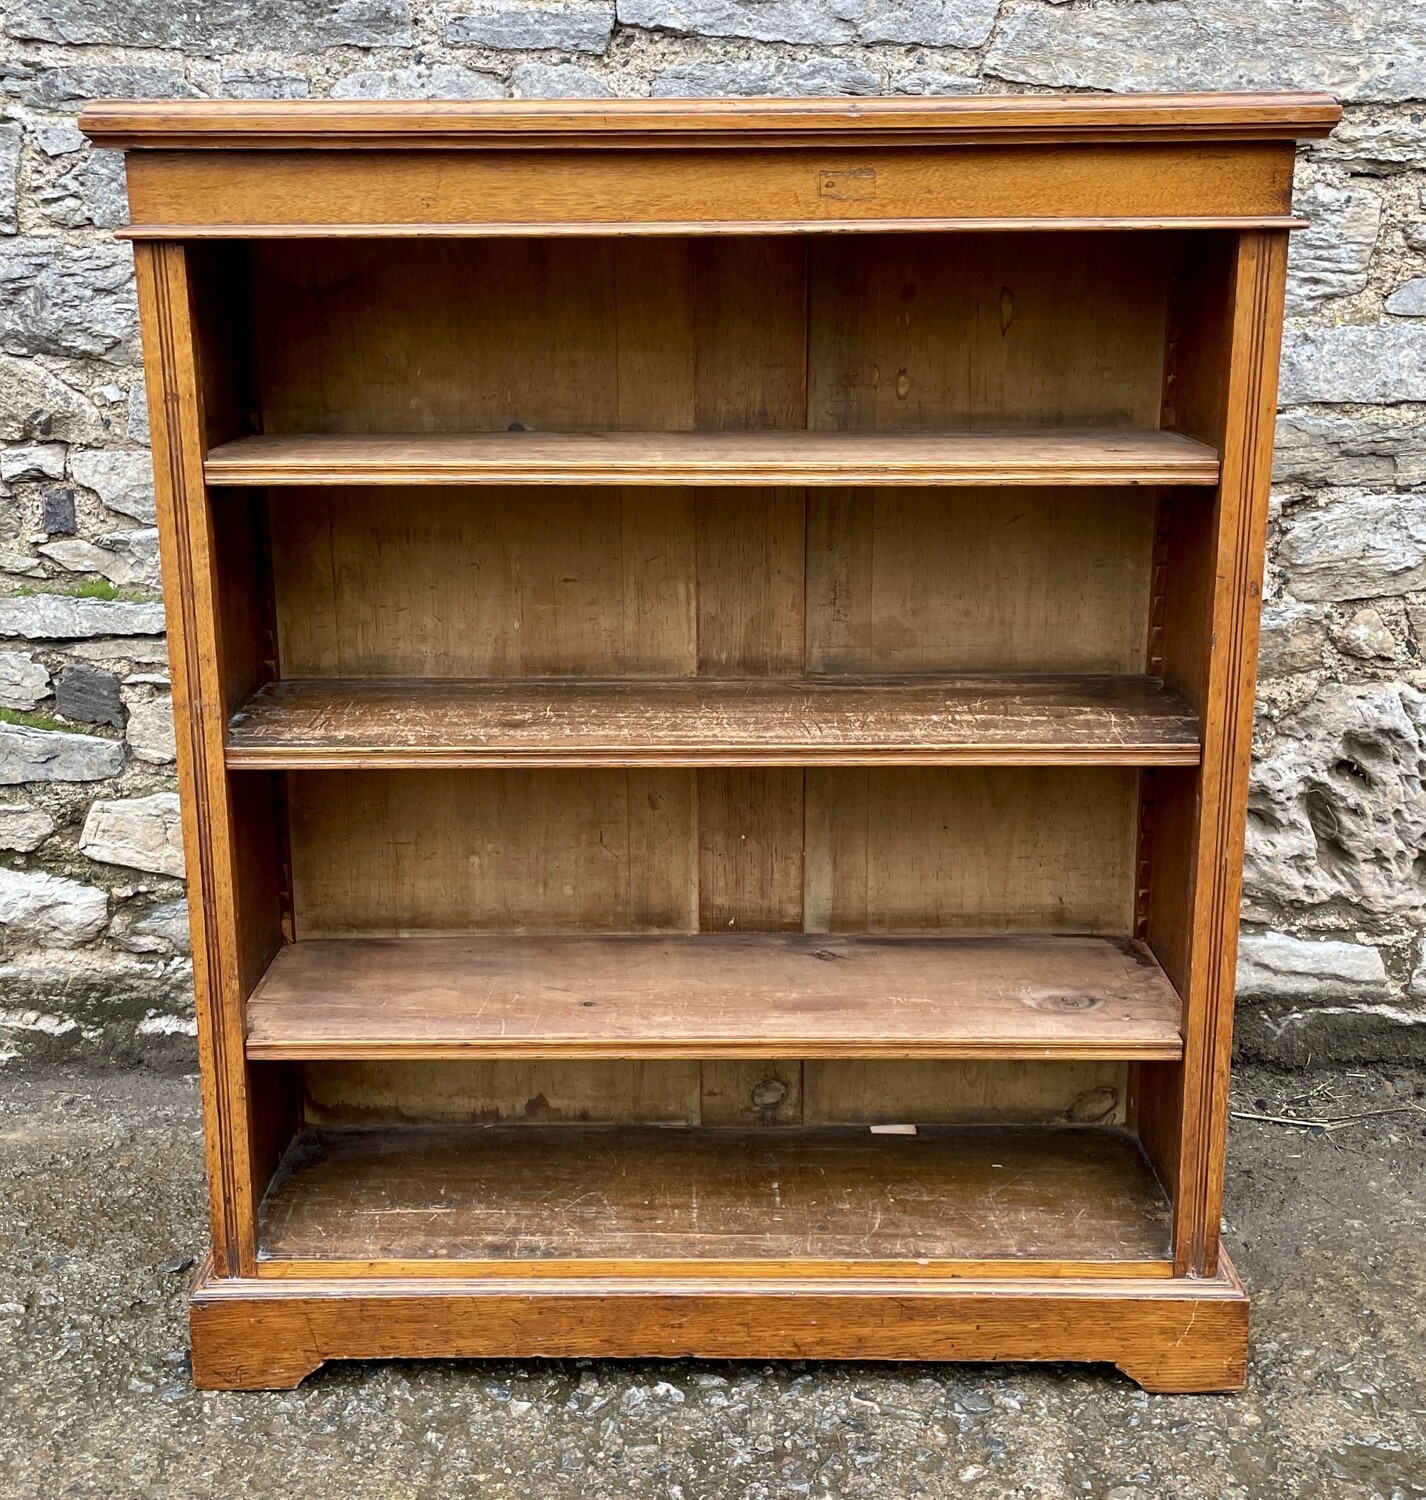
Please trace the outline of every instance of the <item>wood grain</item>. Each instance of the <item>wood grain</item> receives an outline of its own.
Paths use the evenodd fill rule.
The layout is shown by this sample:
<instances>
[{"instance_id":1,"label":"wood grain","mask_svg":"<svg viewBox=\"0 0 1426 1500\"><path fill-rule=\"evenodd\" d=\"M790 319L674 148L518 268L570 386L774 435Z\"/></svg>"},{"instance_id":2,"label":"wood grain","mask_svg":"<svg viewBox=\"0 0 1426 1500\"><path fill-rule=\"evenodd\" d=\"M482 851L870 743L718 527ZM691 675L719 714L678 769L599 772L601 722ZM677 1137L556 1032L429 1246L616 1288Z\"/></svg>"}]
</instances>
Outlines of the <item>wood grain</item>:
<instances>
[{"instance_id":1,"label":"wood grain","mask_svg":"<svg viewBox=\"0 0 1426 1500\"><path fill-rule=\"evenodd\" d=\"M1145 664L1154 492L1099 489L1039 490L1030 502L1012 490L828 490L809 493L807 557L807 669L816 674L1002 672L1143 673Z\"/></svg>"},{"instance_id":2,"label":"wood grain","mask_svg":"<svg viewBox=\"0 0 1426 1500\"><path fill-rule=\"evenodd\" d=\"M449 101L334 102L206 101L188 103L96 101L85 106L79 124L95 143L112 148L269 147L286 149L378 145L420 149L517 145L524 149L588 142L601 148L620 141L640 150L666 145L802 144L805 140L881 143L899 140L970 139L998 143L1028 139L1087 141L1126 139L1304 139L1327 134L1340 117L1340 106L1323 92L1047 96L1021 96L926 100L656 100L475 102Z\"/></svg>"},{"instance_id":3,"label":"wood grain","mask_svg":"<svg viewBox=\"0 0 1426 1500\"><path fill-rule=\"evenodd\" d=\"M222 1280L202 1269L190 1303L195 1383L202 1389L292 1388L327 1359L546 1357L650 1357L1100 1361L1113 1363L1150 1392L1241 1390L1246 1378L1248 1300L1229 1266L1216 1278L1190 1282L1104 1275L1058 1278L1006 1277L1004 1265L975 1280L943 1275L880 1277L873 1273L840 1282L796 1275L792 1267L775 1265L769 1278L593 1276L541 1280L390 1277L353 1282L338 1263L327 1278Z\"/></svg>"},{"instance_id":4,"label":"wood grain","mask_svg":"<svg viewBox=\"0 0 1426 1500\"><path fill-rule=\"evenodd\" d=\"M613 678L798 676L805 660L812 675L947 675L967 672L1144 673L1157 489L1038 489L1031 504L1015 489L741 490L402 487L269 491L281 673L284 677L580 677Z\"/></svg>"},{"instance_id":5,"label":"wood grain","mask_svg":"<svg viewBox=\"0 0 1426 1500\"><path fill-rule=\"evenodd\" d=\"M998 931L1123 934L1131 930L1134 906L1137 794L1136 772L1113 768L878 768L811 768L806 774L805 928L812 932Z\"/></svg>"},{"instance_id":6,"label":"wood grain","mask_svg":"<svg viewBox=\"0 0 1426 1500\"><path fill-rule=\"evenodd\" d=\"M670 1130L653 1127L496 1127L303 1133L262 1205L262 1253L266 1259L713 1259L874 1260L1010 1258L1143 1261L1166 1256L1169 1207L1134 1137L1116 1129L928 1127L916 1136L875 1136L857 1129Z\"/></svg>"},{"instance_id":7,"label":"wood grain","mask_svg":"<svg viewBox=\"0 0 1426 1500\"><path fill-rule=\"evenodd\" d=\"M926 434L971 429L1025 429L1026 444L1140 440L1143 432L1170 426L1161 420L1160 387L1164 348L1167 262L1178 237L1102 233L1072 236L1007 234L837 236L813 245L809 261L809 427L822 432L898 433L922 441Z\"/></svg>"},{"instance_id":8,"label":"wood grain","mask_svg":"<svg viewBox=\"0 0 1426 1500\"><path fill-rule=\"evenodd\" d=\"M1179 999L1144 945L1127 939L1019 936L990 938L840 937L761 933L687 937L555 936L300 942L282 948L247 1004L247 1053L251 1058L439 1058L456 1056L666 1058L724 1057L1177 1058L1182 1052Z\"/></svg>"},{"instance_id":9,"label":"wood grain","mask_svg":"<svg viewBox=\"0 0 1426 1500\"><path fill-rule=\"evenodd\" d=\"M1196 717L1184 699L1150 678L1094 676L1001 678L864 679L708 678L639 682L582 679L410 680L309 679L269 684L258 691L229 721L227 763L233 769L685 766L1019 764L1195 764L1199 757Z\"/></svg>"},{"instance_id":10,"label":"wood grain","mask_svg":"<svg viewBox=\"0 0 1426 1500\"><path fill-rule=\"evenodd\" d=\"M495 929L541 931L694 931L697 924L696 792L693 773L673 770L601 771L439 771L301 772L289 776L295 931L298 938L450 933Z\"/></svg>"},{"instance_id":11,"label":"wood grain","mask_svg":"<svg viewBox=\"0 0 1426 1500\"><path fill-rule=\"evenodd\" d=\"M127 178L131 217L126 237L340 237L384 226L386 238L406 232L425 239L460 226L464 236L624 238L630 235L743 234L796 229L801 233L892 232L918 227L1055 229L1064 221L1102 231L1126 220L1147 227L1290 226L1294 148L1288 140L1275 139L1196 146L1185 143L964 145L728 149L712 157L697 146L642 153L617 148L432 152L384 149L333 151L136 151L129 157Z\"/></svg>"},{"instance_id":12,"label":"wood grain","mask_svg":"<svg viewBox=\"0 0 1426 1500\"><path fill-rule=\"evenodd\" d=\"M700 1063L687 1060L576 1059L552 1057L533 1059L487 1058L469 1054L459 1059L308 1061L302 1070L306 1085L303 1113L308 1124L382 1126L413 1124L522 1124L635 1122L662 1125L700 1124Z\"/></svg>"},{"instance_id":13,"label":"wood grain","mask_svg":"<svg viewBox=\"0 0 1426 1500\"><path fill-rule=\"evenodd\" d=\"M204 474L211 485L495 484L820 485L1140 484L1211 485L1217 482L1218 458L1208 446L1174 432L1091 429L897 434L768 432L746 433L486 433L410 435L303 434L246 437L214 447L207 456Z\"/></svg>"}]
</instances>

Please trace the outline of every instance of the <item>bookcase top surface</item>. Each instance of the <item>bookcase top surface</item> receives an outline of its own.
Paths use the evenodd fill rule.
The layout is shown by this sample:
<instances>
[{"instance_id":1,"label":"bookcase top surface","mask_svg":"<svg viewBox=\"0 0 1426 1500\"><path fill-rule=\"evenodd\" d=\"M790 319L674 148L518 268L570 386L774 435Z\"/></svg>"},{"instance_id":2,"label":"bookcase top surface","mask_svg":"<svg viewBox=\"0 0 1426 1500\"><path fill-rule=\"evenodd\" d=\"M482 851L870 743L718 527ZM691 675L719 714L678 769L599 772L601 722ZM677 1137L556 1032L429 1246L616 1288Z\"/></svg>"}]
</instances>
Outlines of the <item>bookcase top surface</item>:
<instances>
[{"instance_id":1,"label":"bookcase top surface","mask_svg":"<svg viewBox=\"0 0 1426 1500\"><path fill-rule=\"evenodd\" d=\"M939 99L825 99L470 101L144 101L100 101L85 107L79 125L97 146L126 149L400 149L416 150L745 147L749 145L859 146L1251 141L1305 139L1326 136L1341 116L1341 108L1329 95L1312 92L983 97Z\"/></svg>"}]
</instances>

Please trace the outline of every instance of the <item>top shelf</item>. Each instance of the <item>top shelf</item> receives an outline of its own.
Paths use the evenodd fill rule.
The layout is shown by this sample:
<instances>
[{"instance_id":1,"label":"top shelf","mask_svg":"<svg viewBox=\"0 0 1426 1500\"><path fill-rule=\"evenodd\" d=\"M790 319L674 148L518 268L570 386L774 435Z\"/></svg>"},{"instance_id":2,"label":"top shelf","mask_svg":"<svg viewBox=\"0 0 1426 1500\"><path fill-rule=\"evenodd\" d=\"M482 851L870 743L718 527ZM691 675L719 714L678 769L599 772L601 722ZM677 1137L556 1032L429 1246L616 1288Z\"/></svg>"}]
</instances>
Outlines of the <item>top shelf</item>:
<instances>
[{"instance_id":1,"label":"top shelf","mask_svg":"<svg viewBox=\"0 0 1426 1500\"><path fill-rule=\"evenodd\" d=\"M459 433L392 435L276 435L241 438L212 448L205 462L206 480L213 486L397 484L698 485L738 486L1105 485L1215 485L1219 475L1219 457L1211 447L1176 432L1123 429L1022 429L928 433L784 431L745 432Z\"/></svg>"}]
</instances>

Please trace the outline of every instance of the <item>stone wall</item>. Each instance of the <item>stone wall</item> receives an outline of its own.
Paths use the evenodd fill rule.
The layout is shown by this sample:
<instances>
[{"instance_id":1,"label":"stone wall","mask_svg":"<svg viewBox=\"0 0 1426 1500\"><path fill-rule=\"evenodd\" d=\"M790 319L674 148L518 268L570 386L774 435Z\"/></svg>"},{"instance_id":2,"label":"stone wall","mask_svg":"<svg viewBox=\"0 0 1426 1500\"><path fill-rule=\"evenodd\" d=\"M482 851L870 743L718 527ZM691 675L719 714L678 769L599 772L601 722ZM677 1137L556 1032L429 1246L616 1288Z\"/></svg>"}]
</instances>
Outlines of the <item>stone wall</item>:
<instances>
[{"instance_id":1,"label":"stone wall","mask_svg":"<svg viewBox=\"0 0 1426 1500\"><path fill-rule=\"evenodd\" d=\"M61 1049L148 1060L191 1056L192 1016L166 663L130 257L106 232L125 221L121 161L86 147L73 116L90 97L314 98L948 94L1010 91L1330 87L1348 107L1336 138L1303 151L1298 202L1311 227L1295 237L1248 857L1238 1037L1245 1050L1280 1061L1382 1057L1426 1050L1426 672L1426 106L1426 6L1412 0L210 0L10 0L0 8L0 809L0 1057L12 1064Z\"/></svg>"}]
</instances>

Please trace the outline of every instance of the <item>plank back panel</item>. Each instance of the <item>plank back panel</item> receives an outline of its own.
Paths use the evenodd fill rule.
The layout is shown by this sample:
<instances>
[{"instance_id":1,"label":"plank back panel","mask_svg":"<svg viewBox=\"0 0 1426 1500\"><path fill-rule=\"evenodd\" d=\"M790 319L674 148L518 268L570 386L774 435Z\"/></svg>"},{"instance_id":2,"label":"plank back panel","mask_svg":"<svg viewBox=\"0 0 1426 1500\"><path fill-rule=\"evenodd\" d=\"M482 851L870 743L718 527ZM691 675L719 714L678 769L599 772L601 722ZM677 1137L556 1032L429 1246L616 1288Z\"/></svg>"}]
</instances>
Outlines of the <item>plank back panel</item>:
<instances>
[{"instance_id":1,"label":"plank back panel","mask_svg":"<svg viewBox=\"0 0 1426 1500\"><path fill-rule=\"evenodd\" d=\"M446 1124L616 1122L681 1125L1056 1123L1123 1124L1125 1112L1126 1064L1109 1061L997 1062L937 1061L731 1061L509 1060L455 1061L324 1061L306 1063L305 1119L312 1124L376 1125L426 1121Z\"/></svg>"},{"instance_id":2,"label":"plank back panel","mask_svg":"<svg viewBox=\"0 0 1426 1500\"><path fill-rule=\"evenodd\" d=\"M415 241L395 255L382 242L256 242L253 246L253 293L262 376L263 428L266 432L427 432L472 430L746 429L806 426L806 253L799 241L735 238L628 246L613 240Z\"/></svg>"},{"instance_id":3,"label":"plank back panel","mask_svg":"<svg viewBox=\"0 0 1426 1500\"><path fill-rule=\"evenodd\" d=\"M357 488L283 490L270 506L282 674L286 677L799 675L804 666L813 673L1008 671L1143 672L1145 664L1154 526L1154 492L1134 489L1050 489L1027 497L994 490L767 490L439 488L390 490Z\"/></svg>"},{"instance_id":4,"label":"plank back panel","mask_svg":"<svg viewBox=\"0 0 1426 1500\"><path fill-rule=\"evenodd\" d=\"M809 671L831 673L1026 670L1135 673L1144 671L1154 520L1153 492L1128 489L1043 490L1028 496L1002 490L849 490L808 492L807 599L807 662Z\"/></svg>"},{"instance_id":5,"label":"plank back panel","mask_svg":"<svg viewBox=\"0 0 1426 1500\"><path fill-rule=\"evenodd\" d=\"M805 925L807 931L990 930L1128 934L1133 926L1138 776L1132 769L994 768L809 769L806 776Z\"/></svg>"},{"instance_id":6,"label":"plank back panel","mask_svg":"<svg viewBox=\"0 0 1426 1500\"><path fill-rule=\"evenodd\" d=\"M602 771L296 773L289 777L295 925L298 938L490 930L693 931L698 921L694 778L689 771Z\"/></svg>"},{"instance_id":7,"label":"plank back panel","mask_svg":"<svg viewBox=\"0 0 1426 1500\"><path fill-rule=\"evenodd\" d=\"M668 1125L697 1125L700 1117L700 1064L696 1061L573 1061L535 1060L376 1062L372 1061L314 1062L306 1064L305 1116L309 1124L381 1125L419 1121L448 1124L595 1122L629 1121Z\"/></svg>"},{"instance_id":8,"label":"plank back panel","mask_svg":"<svg viewBox=\"0 0 1426 1500\"><path fill-rule=\"evenodd\" d=\"M1159 426L1170 235L1042 234L1032 236L990 234L835 237L814 244L810 272L808 426L817 429L904 430L1011 425Z\"/></svg>"},{"instance_id":9,"label":"plank back panel","mask_svg":"<svg viewBox=\"0 0 1426 1500\"><path fill-rule=\"evenodd\" d=\"M1012 425L1157 427L1159 421L1170 264L1180 237L1149 232L1136 235L960 233L827 238L674 238L647 245L606 239L414 241L395 256L380 242L256 241L252 248L252 288L265 433L639 429L686 430L828 429L905 430Z\"/></svg>"},{"instance_id":10,"label":"plank back panel","mask_svg":"<svg viewBox=\"0 0 1426 1500\"><path fill-rule=\"evenodd\" d=\"M692 675L696 665L694 506L691 491L580 490L568 496L514 489L475 495L465 490L353 490L337 492L307 490L285 493L271 505L281 658L284 676Z\"/></svg>"},{"instance_id":11,"label":"plank back panel","mask_svg":"<svg viewBox=\"0 0 1426 1500\"><path fill-rule=\"evenodd\" d=\"M987 1062L951 1060L817 1060L803 1063L803 1119L807 1124L988 1123L1031 1123L1120 1124L1125 1120L1127 1064L1111 1061Z\"/></svg>"}]
</instances>

